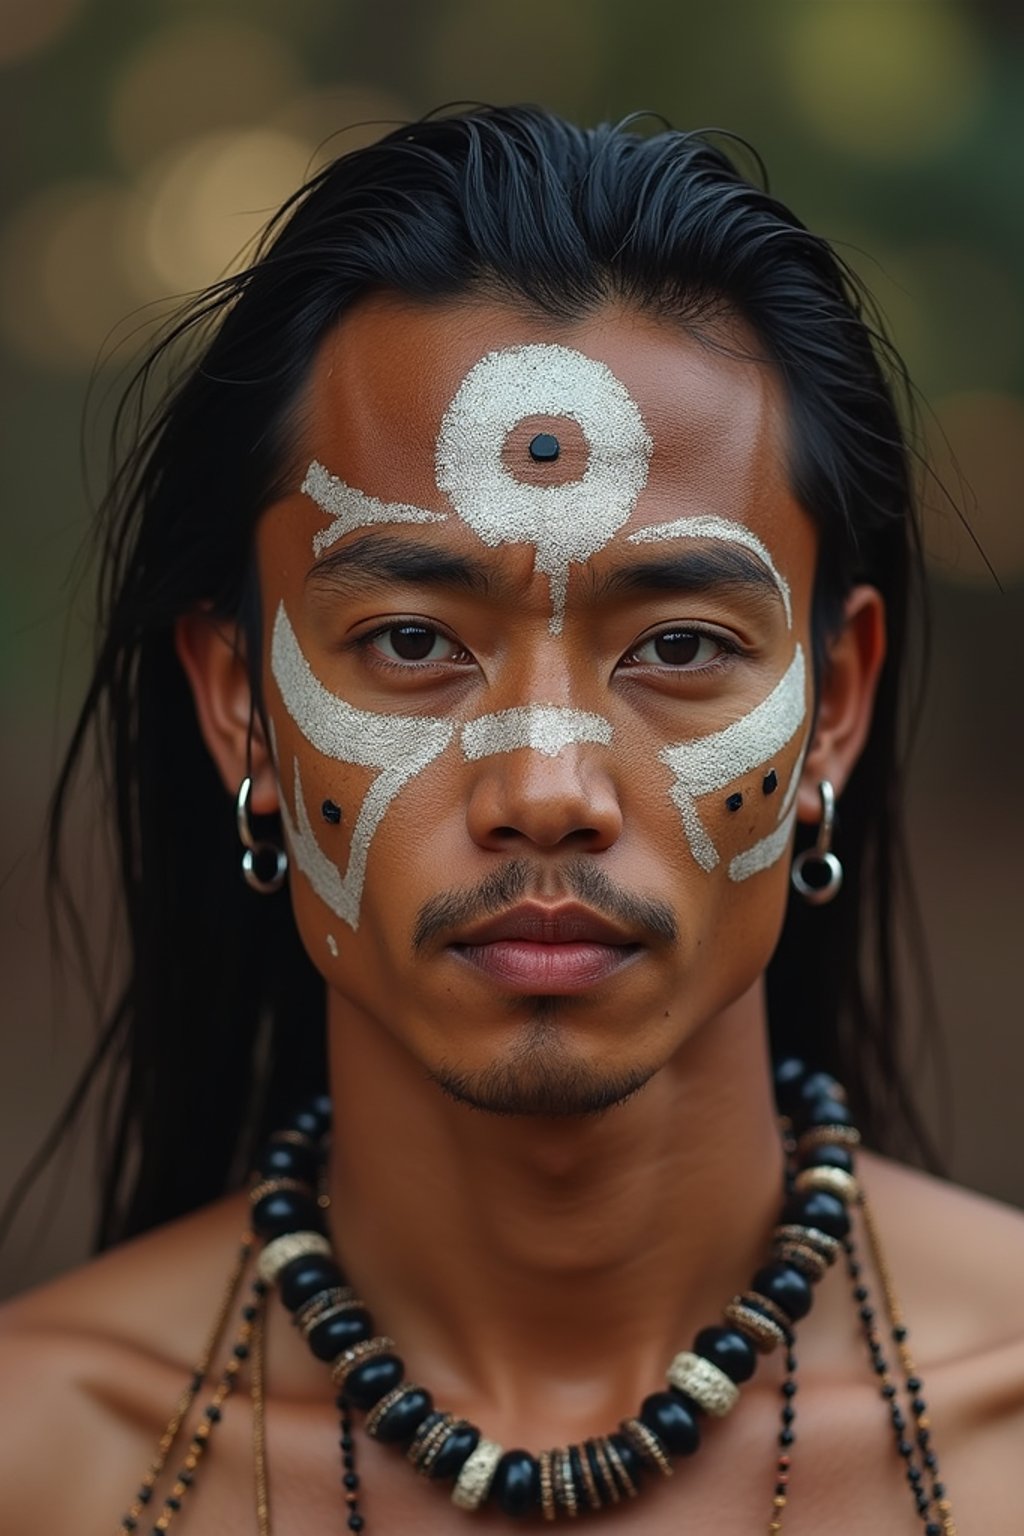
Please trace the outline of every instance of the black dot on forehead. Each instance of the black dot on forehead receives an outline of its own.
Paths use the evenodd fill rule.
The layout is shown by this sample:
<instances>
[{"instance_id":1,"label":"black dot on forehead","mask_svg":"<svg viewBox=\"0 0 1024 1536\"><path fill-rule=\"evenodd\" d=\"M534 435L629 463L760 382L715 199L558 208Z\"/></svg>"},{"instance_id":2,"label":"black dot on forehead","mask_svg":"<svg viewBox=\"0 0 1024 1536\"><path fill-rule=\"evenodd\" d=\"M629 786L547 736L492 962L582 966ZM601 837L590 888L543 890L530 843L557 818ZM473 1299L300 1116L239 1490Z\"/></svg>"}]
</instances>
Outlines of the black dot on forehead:
<instances>
[{"instance_id":1,"label":"black dot on forehead","mask_svg":"<svg viewBox=\"0 0 1024 1536\"><path fill-rule=\"evenodd\" d=\"M534 436L529 445L529 453L536 462L549 462L557 459L560 452L560 444L557 437L549 433L541 433Z\"/></svg>"}]
</instances>

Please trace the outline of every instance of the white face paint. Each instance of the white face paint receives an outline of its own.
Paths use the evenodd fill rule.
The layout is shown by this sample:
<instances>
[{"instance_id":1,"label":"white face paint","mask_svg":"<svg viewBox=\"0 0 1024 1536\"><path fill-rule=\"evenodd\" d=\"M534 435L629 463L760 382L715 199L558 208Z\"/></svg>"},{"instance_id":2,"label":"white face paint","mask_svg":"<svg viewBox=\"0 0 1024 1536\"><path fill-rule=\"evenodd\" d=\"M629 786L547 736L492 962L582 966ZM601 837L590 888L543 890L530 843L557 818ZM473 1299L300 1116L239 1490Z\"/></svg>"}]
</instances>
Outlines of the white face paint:
<instances>
[{"instance_id":1,"label":"white face paint","mask_svg":"<svg viewBox=\"0 0 1024 1536\"><path fill-rule=\"evenodd\" d=\"M407 782L439 756L454 735L454 723L432 717L409 717L360 711L325 688L309 668L282 603L276 614L271 645L271 669L285 706L304 738L320 753L344 763L381 770L361 804L352 833L348 866L345 875L322 851L310 824L302 791L298 760L294 763L295 817L293 822L282 795L282 816L296 862L327 906L353 930L357 928L369 846L391 802Z\"/></svg>"},{"instance_id":2,"label":"white face paint","mask_svg":"<svg viewBox=\"0 0 1024 1536\"><path fill-rule=\"evenodd\" d=\"M778 823L774 831L760 840L749 849L735 856L730 862L728 873L731 881L740 882L769 867L780 859L787 849L796 819L795 800L808 743L805 738L792 770L778 813Z\"/></svg>"},{"instance_id":3,"label":"white face paint","mask_svg":"<svg viewBox=\"0 0 1024 1536\"><path fill-rule=\"evenodd\" d=\"M785 611L788 628L792 628L792 608L789 584L777 569L765 544L745 525L714 516L679 518L669 522L639 529L628 537L630 543L657 542L670 539L715 540L734 543L747 548L756 554L769 571L778 589Z\"/></svg>"},{"instance_id":4,"label":"white face paint","mask_svg":"<svg viewBox=\"0 0 1024 1536\"><path fill-rule=\"evenodd\" d=\"M614 729L606 718L569 708L543 705L531 705L482 716L467 723L462 730L462 747L465 758L469 761L530 747L553 758L568 745L588 743L610 745Z\"/></svg>"},{"instance_id":5,"label":"white face paint","mask_svg":"<svg viewBox=\"0 0 1024 1536\"><path fill-rule=\"evenodd\" d=\"M443 418L437 445L435 476L459 515L490 548L507 542L533 544L537 569L549 575L552 599L551 633L562 632L569 566L587 560L603 548L627 520L647 482L648 464L653 446L634 399L606 365L575 350L558 345L538 344L494 351L483 358L467 374ZM557 485L536 485L516 479L501 460L507 435L525 418L538 415L568 416L581 427L590 456L582 479Z\"/></svg>"},{"instance_id":6,"label":"white face paint","mask_svg":"<svg viewBox=\"0 0 1024 1536\"><path fill-rule=\"evenodd\" d=\"M635 400L605 364L567 347L537 343L490 352L469 370L443 417L436 446L435 479L463 522L490 548L509 542L534 545L536 568L549 576L552 596L551 632L562 632L569 568L601 551L629 518L646 483L653 445ZM295 760L295 820L282 800L284 822L297 863L327 906L356 929L370 842L393 799L407 781L441 754L456 731L454 723L430 717L404 717L358 710L324 688L310 671L282 605L275 622L270 663L287 709L312 747L340 761L380 770L357 815L345 876L322 851L310 824ZM789 669L772 693L744 718L708 737L667 747L658 755L674 772L673 795L695 860L710 872L720 857L697 813L695 800L753 771L786 745L800 728L806 714L804 656L799 644ZM462 749L467 762L528 747L554 758L567 744L612 742L612 724L603 717L549 705L530 705L480 717L462 726ZM538 485L516 479L501 459L509 432L529 416L565 416L580 425L589 455L582 478L557 485ZM368 525L444 523L447 515L404 503L386 503L348 485L313 459L301 488L332 521L312 539L316 556L349 533ZM712 539L742 545L758 555L776 584L791 629L791 590L761 539L744 525L711 515L680 518L632 533L633 544L681 538ZM781 857L788 843L805 743L791 776L774 831L730 862L729 878L742 881Z\"/></svg>"},{"instance_id":7,"label":"white face paint","mask_svg":"<svg viewBox=\"0 0 1024 1536\"><path fill-rule=\"evenodd\" d=\"M336 940L333 934L327 933L326 940L327 947L332 957L337 958L339 952L339 948Z\"/></svg>"},{"instance_id":8,"label":"white face paint","mask_svg":"<svg viewBox=\"0 0 1024 1536\"><path fill-rule=\"evenodd\" d=\"M701 796L725 789L728 785L766 763L790 742L802 725L806 712L804 651L798 643L791 665L771 693L746 715L717 733L665 748L658 757L670 767L675 778L670 793L680 812L691 851L699 866L709 872L719 864L719 854L700 819L695 802ZM733 878L743 878L756 871L751 868ZM780 856L786 844L784 839L774 856Z\"/></svg>"},{"instance_id":9,"label":"white face paint","mask_svg":"<svg viewBox=\"0 0 1024 1536\"><path fill-rule=\"evenodd\" d=\"M315 459L310 464L301 488L333 521L327 528L316 532L312 542L314 555L318 556L351 531L373 525L406 523L415 524L446 522L446 515L407 504L383 502L351 487L338 477L331 474Z\"/></svg>"}]
</instances>

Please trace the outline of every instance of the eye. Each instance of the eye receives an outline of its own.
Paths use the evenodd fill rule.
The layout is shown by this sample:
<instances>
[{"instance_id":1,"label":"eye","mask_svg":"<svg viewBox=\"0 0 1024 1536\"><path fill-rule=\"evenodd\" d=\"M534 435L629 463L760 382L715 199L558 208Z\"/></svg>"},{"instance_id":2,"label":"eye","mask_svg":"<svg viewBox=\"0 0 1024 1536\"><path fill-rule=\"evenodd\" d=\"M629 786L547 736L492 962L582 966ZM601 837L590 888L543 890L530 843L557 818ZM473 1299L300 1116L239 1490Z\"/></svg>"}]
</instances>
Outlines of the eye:
<instances>
[{"instance_id":1,"label":"eye","mask_svg":"<svg viewBox=\"0 0 1024 1536\"><path fill-rule=\"evenodd\" d=\"M451 661L460 653L460 647L452 640L433 627L417 623L402 623L391 625L364 638L364 643L371 646L390 662L402 664Z\"/></svg>"},{"instance_id":2,"label":"eye","mask_svg":"<svg viewBox=\"0 0 1024 1536\"><path fill-rule=\"evenodd\" d=\"M679 627L663 631L641 643L631 654L630 660L640 664L695 669L711 664L729 649L724 641L699 631Z\"/></svg>"}]
</instances>

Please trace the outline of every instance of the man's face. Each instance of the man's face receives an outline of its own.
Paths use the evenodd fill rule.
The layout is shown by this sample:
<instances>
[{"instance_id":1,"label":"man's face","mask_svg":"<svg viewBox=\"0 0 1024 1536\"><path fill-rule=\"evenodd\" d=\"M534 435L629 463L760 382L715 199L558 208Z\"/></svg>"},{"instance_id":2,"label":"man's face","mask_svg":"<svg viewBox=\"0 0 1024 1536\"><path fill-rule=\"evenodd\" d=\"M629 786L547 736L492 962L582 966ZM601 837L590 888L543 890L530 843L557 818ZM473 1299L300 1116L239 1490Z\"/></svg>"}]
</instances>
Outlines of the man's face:
<instances>
[{"instance_id":1,"label":"man's face","mask_svg":"<svg viewBox=\"0 0 1024 1536\"><path fill-rule=\"evenodd\" d=\"M341 1006L370 1018L452 1093L501 1111L581 1111L617 1101L663 1066L681 1044L755 983L772 953L784 913L795 791L810 732L809 617L817 539L786 483L786 408L772 370L712 349L665 322L611 307L578 323L527 318L494 303L425 307L383 296L358 305L322 347L298 421L294 489L262 518L258 542L267 644L265 688L291 860L293 902L303 941Z\"/></svg>"}]
</instances>

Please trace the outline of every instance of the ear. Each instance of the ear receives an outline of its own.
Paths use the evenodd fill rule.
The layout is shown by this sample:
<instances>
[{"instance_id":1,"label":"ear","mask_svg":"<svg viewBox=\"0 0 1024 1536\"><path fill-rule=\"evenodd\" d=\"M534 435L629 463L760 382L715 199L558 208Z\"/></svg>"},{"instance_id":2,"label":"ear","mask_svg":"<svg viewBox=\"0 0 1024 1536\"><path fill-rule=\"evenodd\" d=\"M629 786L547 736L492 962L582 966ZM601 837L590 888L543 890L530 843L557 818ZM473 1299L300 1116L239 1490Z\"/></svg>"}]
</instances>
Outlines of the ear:
<instances>
[{"instance_id":1,"label":"ear","mask_svg":"<svg viewBox=\"0 0 1024 1536\"><path fill-rule=\"evenodd\" d=\"M238 627L226 624L207 610L195 610L175 622L175 648L192 690L200 730L225 784L233 797L248 770L247 754L250 720L252 728L251 755L252 794L250 803L254 815L271 814L279 809L276 774L258 715L253 717L253 704L242 632Z\"/></svg>"},{"instance_id":2,"label":"ear","mask_svg":"<svg viewBox=\"0 0 1024 1536\"><path fill-rule=\"evenodd\" d=\"M873 587L864 585L853 588L845 603L843 625L830 641L820 686L813 735L804 766L797 802L800 821L816 823L821 817L820 780L829 779L838 800L868 737L877 685L886 651L885 608L881 594Z\"/></svg>"}]
</instances>

